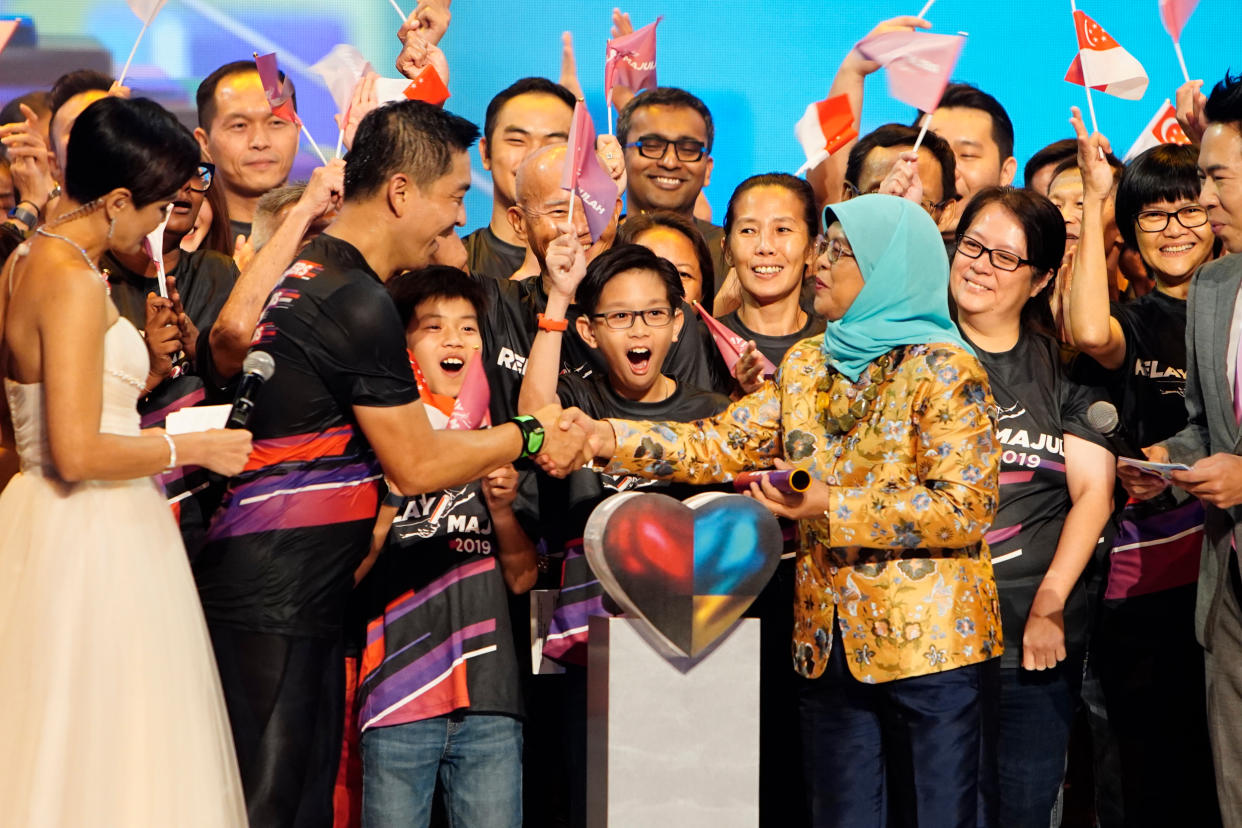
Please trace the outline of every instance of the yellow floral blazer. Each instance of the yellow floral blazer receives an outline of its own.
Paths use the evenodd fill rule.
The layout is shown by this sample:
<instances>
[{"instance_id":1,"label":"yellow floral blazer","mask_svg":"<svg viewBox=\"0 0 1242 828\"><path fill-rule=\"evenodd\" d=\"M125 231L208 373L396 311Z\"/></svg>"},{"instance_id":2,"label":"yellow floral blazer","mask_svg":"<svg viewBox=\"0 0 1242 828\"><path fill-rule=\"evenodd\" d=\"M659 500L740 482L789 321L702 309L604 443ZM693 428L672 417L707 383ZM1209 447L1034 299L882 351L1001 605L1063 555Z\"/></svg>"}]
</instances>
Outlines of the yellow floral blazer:
<instances>
[{"instance_id":1,"label":"yellow floral blazer","mask_svg":"<svg viewBox=\"0 0 1242 828\"><path fill-rule=\"evenodd\" d=\"M829 368L821 350L821 337L812 337L790 348L775 378L713 418L686 423L650 423L609 420L617 436L617 451L607 470L696 483L730 480L738 472L773 467L772 458L783 457L831 487L828 517L800 521L795 593L794 668L809 679L822 675L829 658L834 617L838 620L852 675L870 684L937 672L986 660L1002 653L1001 626L991 559L983 537L994 517L998 493L999 450L995 435L994 406L984 369L970 353L953 344L903 346L881 358L855 383Z\"/></svg>"}]
</instances>

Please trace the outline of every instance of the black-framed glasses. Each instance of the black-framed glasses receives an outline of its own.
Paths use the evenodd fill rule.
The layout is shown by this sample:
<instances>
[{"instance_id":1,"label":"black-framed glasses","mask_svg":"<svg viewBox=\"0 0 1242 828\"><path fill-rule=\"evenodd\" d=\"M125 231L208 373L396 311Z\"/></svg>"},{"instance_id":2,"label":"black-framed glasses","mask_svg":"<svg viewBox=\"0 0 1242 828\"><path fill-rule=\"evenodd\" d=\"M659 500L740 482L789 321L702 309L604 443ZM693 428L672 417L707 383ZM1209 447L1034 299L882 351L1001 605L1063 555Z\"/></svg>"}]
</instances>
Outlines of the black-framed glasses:
<instances>
[{"instance_id":1,"label":"black-framed glasses","mask_svg":"<svg viewBox=\"0 0 1242 828\"><path fill-rule=\"evenodd\" d=\"M1152 209L1139 212L1136 217L1136 222L1140 230L1153 233L1165 230L1171 218L1175 216L1183 228L1190 229L1204 225L1208 220L1206 209L1198 204L1191 204L1174 211L1165 211Z\"/></svg>"},{"instance_id":2,"label":"black-framed glasses","mask_svg":"<svg viewBox=\"0 0 1242 828\"><path fill-rule=\"evenodd\" d=\"M663 158L669 146L673 146L677 159L686 163L698 161L703 157L706 151L706 146L703 142L692 139L667 140L659 136L651 135L641 136L637 141L624 145L628 148L636 148L643 157L655 160Z\"/></svg>"},{"instance_id":3,"label":"black-framed glasses","mask_svg":"<svg viewBox=\"0 0 1242 828\"><path fill-rule=\"evenodd\" d=\"M632 327L637 319L641 318L648 327L661 328L668 326L673 321L674 313L672 307L659 307L643 310L629 310L615 311L599 314L592 314L590 318L597 320L602 319L607 327L614 329L628 329Z\"/></svg>"},{"instance_id":4,"label":"black-framed glasses","mask_svg":"<svg viewBox=\"0 0 1242 828\"><path fill-rule=\"evenodd\" d=\"M814 255L816 260L825 256L829 264L836 264L840 257L855 258L854 252L843 242L836 238L830 238L822 235L816 238Z\"/></svg>"},{"instance_id":5,"label":"black-framed glasses","mask_svg":"<svg viewBox=\"0 0 1242 828\"><path fill-rule=\"evenodd\" d=\"M999 249L988 248L969 236L963 235L957 245L957 252L962 254L971 259L977 259L986 252L992 266L1000 270L1009 271L1016 271L1020 266L1034 264L1031 260L1023 258L1012 252Z\"/></svg>"},{"instance_id":6,"label":"black-framed glasses","mask_svg":"<svg viewBox=\"0 0 1242 828\"><path fill-rule=\"evenodd\" d=\"M215 172L215 165L208 162L199 162L195 173L190 180L189 185L191 190L202 193L206 192L210 188Z\"/></svg>"}]
</instances>

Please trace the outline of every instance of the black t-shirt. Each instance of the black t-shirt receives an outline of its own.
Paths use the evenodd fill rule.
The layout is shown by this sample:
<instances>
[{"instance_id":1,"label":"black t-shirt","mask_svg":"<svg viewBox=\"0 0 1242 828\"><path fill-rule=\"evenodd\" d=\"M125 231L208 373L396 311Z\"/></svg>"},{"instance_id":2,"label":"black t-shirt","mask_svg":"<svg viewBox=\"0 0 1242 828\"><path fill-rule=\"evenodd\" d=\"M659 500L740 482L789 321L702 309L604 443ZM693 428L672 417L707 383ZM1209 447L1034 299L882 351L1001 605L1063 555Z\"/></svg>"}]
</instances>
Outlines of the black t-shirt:
<instances>
[{"instance_id":1,"label":"black t-shirt","mask_svg":"<svg viewBox=\"0 0 1242 828\"><path fill-rule=\"evenodd\" d=\"M515 415L527 356L537 330L537 315L545 310L548 300L539 276L518 281L477 278L488 295L487 321L482 330L487 373L491 392L491 413L493 423L502 422ZM684 302L681 307L685 321L681 335L668 351L662 372L677 381L699 388L712 387L713 375L709 360L710 336L705 342L703 329L693 323L694 310ZM577 305L571 305L567 314L569 324L561 347L561 371L587 376L607 373L606 362L600 352L586 344L577 332L575 321L583 312Z\"/></svg>"},{"instance_id":2,"label":"black t-shirt","mask_svg":"<svg viewBox=\"0 0 1242 828\"><path fill-rule=\"evenodd\" d=\"M235 241L238 235L245 236L248 240L252 232L252 223L230 219L230 229L231 235L230 242Z\"/></svg>"},{"instance_id":3,"label":"black t-shirt","mask_svg":"<svg viewBox=\"0 0 1242 828\"><path fill-rule=\"evenodd\" d=\"M710 309L713 299L720 289L729 272L730 267L725 258L723 241L725 237L724 228L695 217L695 223L707 244L713 264L714 274L714 285L703 285L703 304Z\"/></svg>"},{"instance_id":4,"label":"black t-shirt","mask_svg":"<svg viewBox=\"0 0 1242 828\"><path fill-rule=\"evenodd\" d=\"M467 272L477 276L484 276L503 281L509 279L521 266L525 259L526 248L506 242L497 237L488 225L484 225L462 239L467 252Z\"/></svg>"},{"instance_id":5,"label":"black t-shirt","mask_svg":"<svg viewBox=\"0 0 1242 828\"><path fill-rule=\"evenodd\" d=\"M1106 388L1136 449L1151 445L1177 433L1186 424L1185 397L1186 359L1185 335L1187 302L1155 291L1129 303L1113 305L1111 312L1123 331L1126 347L1121 366L1113 371L1107 371L1091 361L1092 374Z\"/></svg>"},{"instance_id":6,"label":"black t-shirt","mask_svg":"<svg viewBox=\"0 0 1242 828\"><path fill-rule=\"evenodd\" d=\"M1022 636L1034 595L1053 559L1066 515L1072 505L1067 485L1062 439L1068 434L1107 447L1107 441L1087 425L1085 413L1089 404L1104 397L1102 390L1071 381L1059 359L1057 344L1049 337L1024 330L1013 350L994 354L973 346L988 376L999 411L998 436L1002 448L997 516L987 536L997 581L1006 646L1002 666L1017 667L1022 659ZM1080 578L1066 602L1064 618L1067 649L1079 652L1085 644L1089 622L1084 578Z\"/></svg>"},{"instance_id":7,"label":"black t-shirt","mask_svg":"<svg viewBox=\"0 0 1242 828\"><path fill-rule=\"evenodd\" d=\"M738 311L733 311L717 320L726 327L747 341L753 340L760 352L774 365L779 366L789 348L804 339L824 332L826 324L824 318L808 312L806 322L800 330L787 335L773 336L757 333L746 327L738 317Z\"/></svg>"},{"instance_id":8,"label":"black t-shirt","mask_svg":"<svg viewBox=\"0 0 1242 828\"><path fill-rule=\"evenodd\" d=\"M418 397L399 314L378 278L356 247L324 234L306 246L271 295L256 329L251 349L266 351L275 359L276 371L259 392L250 424L256 446L246 470L230 482L224 505L211 522L207 546L193 563L205 613L210 621L267 633L330 636L338 635L354 569L366 552L376 512L382 469L354 417L352 406L388 407L414 402Z\"/></svg>"}]
</instances>

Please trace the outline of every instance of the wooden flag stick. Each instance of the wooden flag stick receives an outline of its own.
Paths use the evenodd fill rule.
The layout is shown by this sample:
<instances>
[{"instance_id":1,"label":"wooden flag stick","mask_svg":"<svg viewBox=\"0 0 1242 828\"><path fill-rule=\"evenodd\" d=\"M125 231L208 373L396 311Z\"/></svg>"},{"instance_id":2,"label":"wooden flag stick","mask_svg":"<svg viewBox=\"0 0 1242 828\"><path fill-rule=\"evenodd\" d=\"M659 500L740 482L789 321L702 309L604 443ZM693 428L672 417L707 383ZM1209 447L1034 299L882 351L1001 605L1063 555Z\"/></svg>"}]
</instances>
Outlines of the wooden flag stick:
<instances>
[{"instance_id":1,"label":"wooden flag stick","mask_svg":"<svg viewBox=\"0 0 1242 828\"><path fill-rule=\"evenodd\" d=\"M568 232L575 235L573 222L574 216L574 206L577 199L576 189L576 185L569 188L569 196L570 200L567 223L569 228ZM568 158L566 163L572 163Z\"/></svg>"},{"instance_id":2,"label":"wooden flag stick","mask_svg":"<svg viewBox=\"0 0 1242 828\"><path fill-rule=\"evenodd\" d=\"M924 113L922 119L922 126L911 152L917 153L928 130L931 115Z\"/></svg>"},{"instance_id":3,"label":"wooden flag stick","mask_svg":"<svg viewBox=\"0 0 1242 828\"><path fill-rule=\"evenodd\" d=\"M930 10L934 4L935 0L928 0L920 11L917 16L922 19L926 19L927 14Z\"/></svg>"},{"instance_id":4,"label":"wooden flag stick","mask_svg":"<svg viewBox=\"0 0 1242 828\"><path fill-rule=\"evenodd\" d=\"M339 130L338 139L335 150L335 158L340 159L343 145L344 128L343 127Z\"/></svg>"},{"instance_id":5,"label":"wooden flag stick","mask_svg":"<svg viewBox=\"0 0 1242 828\"><path fill-rule=\"evenodd\" d=\"M132 47L123 69L117 80L117 85L122 86L135 56L138 47L154 16L153 13L144 23Z\"/></svg>"},{"instance_id":6,"label":"wooden flag stick","mask_svg":"<svg viewBox=\"0 0 1242 828\"><path fill-rule=\"evenodd\" d=\"M1174 41L1173 44L1178 61L1184 77L1185 82L1189 82L1190 78L1182 50L1179 41Z\"/></svg>"},{"instance_id":7,"label":"wooden flag stick","mask_svg":"<svg viewBox=\"0 0 1242 828\"><path fill-rule=\"evenodd\" d=\"M389 0L391 5L401 18L403 22L407 19L407 17L395 0Z\"/></svg>"},{"instance_id":8,"label":"wooden flag stick","mask_svg":"<svg viewBox=\"0 0 1242 828\"><path fill-rule=\"evenodd\" d=\"M304 124L299 119L299 125L301 132L306 138L315 153L319 158L324 166L327 166L328 162L326 158L316 143L307 130Z\"/></svg>"}]
</instances>

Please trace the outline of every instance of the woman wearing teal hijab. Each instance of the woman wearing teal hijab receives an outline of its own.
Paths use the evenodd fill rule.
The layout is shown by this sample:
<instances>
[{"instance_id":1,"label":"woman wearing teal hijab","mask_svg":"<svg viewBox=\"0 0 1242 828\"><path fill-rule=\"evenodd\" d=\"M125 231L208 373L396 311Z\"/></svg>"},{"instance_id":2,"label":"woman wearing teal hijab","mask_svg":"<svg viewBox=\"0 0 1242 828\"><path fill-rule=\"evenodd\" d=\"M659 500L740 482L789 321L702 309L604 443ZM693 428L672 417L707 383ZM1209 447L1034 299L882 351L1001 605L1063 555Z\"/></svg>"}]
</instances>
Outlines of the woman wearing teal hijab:
<instances>
[{"instance_id":1,"label":"woman wearing teal hijab","mask_svg":"<svg viewBox=\"0 0 1242 828\"><path fill-rule=\"evenodd\" d=\"M783 494L765 482L749 493L775 513L800 523L791 665L802 677L799 700L804 772L814 826L975 826L980 773L980 710L983 664L1002 652L996 589L984 535L995 514L999 457L986 374L950 319L947 303L948 265L936 226L918 205L887 195L867 195L826 209L827 232L815 263L815 310L830 320L825 333L791 347L776 376L714 418L691 423L596 422L574 414L594 435L608 470L699 483L731 480L738 472L795 466L809 470L814 482L804 494Z\"/></svg>"}]
</instances>

